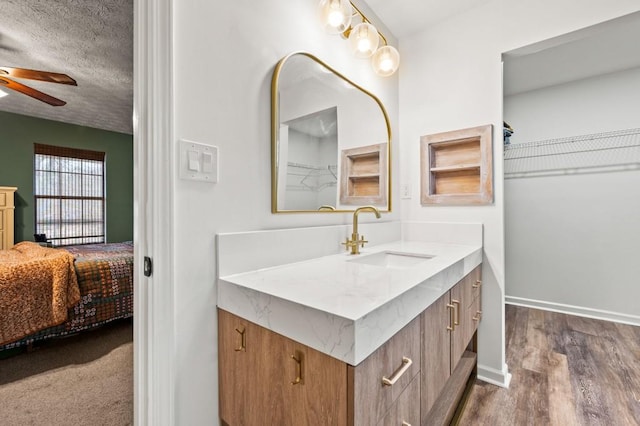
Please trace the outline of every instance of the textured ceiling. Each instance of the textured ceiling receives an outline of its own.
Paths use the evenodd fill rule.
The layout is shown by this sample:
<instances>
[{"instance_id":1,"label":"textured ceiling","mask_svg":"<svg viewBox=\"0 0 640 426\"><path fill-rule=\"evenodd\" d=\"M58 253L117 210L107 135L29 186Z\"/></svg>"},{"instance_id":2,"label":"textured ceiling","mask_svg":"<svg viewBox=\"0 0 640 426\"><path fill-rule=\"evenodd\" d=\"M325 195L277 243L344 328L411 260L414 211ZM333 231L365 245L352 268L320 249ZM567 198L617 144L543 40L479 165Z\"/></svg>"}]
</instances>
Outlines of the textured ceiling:
<instances>
[{"instance_id":1,"label":"textured ceiling","mask_svg":"<svg viewBox=\"0 0 640 426\"><path fill-rule=\"evenodd\" d=\"M10 94L0 99L0 110L118 132L132 134L133 92L133 0L3 0L0 15L0 66L26 68L67 74L77 81L78 87L21 79L15 80L68 102L65 106L53 107L17 92L2 89Z\"/></svg>"}]
</instances>

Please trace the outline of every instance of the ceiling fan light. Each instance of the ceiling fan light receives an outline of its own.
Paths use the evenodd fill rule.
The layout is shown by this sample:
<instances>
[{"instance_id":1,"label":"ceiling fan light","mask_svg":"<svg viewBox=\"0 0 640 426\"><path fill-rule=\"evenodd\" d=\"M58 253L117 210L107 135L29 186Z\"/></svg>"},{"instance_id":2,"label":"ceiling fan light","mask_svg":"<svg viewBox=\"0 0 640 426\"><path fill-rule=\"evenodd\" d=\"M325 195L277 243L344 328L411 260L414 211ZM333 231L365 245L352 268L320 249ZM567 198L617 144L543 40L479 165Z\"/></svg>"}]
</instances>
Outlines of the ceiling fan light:
<instances>
[{"instance_id":1,"label":"ceiling fan light","mask_svg":"<svg viewBox=\"0 0 640 426\"><path fill-rule=\"evenodd\" d=\"M354 55L359 58L366 58L371 57L378 47L379 41L379 37L377 29L369 23L364 22L354 26L349 35L349 42Z\"/></svg>"},{"instance_id":2,"label":"ceiling fan light","mask_svg":"<svg viewBox=\"0 0 640 426\"><path fill-rule=\"evenodd\" d=\"M318 11L322 23L326 31L331 34L338 34L342 33L348 29L351 23L352 15L352 8L349 0L321 0L318 6Z\"/></svg>"},{"instance_id":3,"label":"ceiling fan light","mask_svg":"<svg viewBox=\"0 0 640 426\"><path fill-rule=\"evenodd\" d=\"M399 67L400 56L398 51L394 47L386 45L380 48L372 55L372 66L375 73L384 77L392 75Z\"/></svg>"}]
</instances>

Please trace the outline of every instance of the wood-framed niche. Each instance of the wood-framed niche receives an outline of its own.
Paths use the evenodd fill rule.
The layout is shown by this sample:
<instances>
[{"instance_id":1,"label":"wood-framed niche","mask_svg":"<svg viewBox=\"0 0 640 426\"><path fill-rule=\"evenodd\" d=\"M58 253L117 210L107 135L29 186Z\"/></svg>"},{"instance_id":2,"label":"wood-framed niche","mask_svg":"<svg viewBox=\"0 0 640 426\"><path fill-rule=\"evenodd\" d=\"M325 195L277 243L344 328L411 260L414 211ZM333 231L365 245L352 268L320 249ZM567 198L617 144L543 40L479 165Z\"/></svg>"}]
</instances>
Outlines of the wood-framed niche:
<instances>
[{"instance_id":1,"label":"wood-framed niche","mask_svg":"<svg viewBox=\"0 0 640 426\"><path fill-rule=\"evenodd\" d=\"M492 124L422 136L421 141L421 204L426 205L438 204L443 205L480 205L493 203L492 135L494 130Z\"/></svg>"},{"instance_id":2,"label":"wood-framed niche","mask_svg":"<svg viewBox=\"0 0 640 426\"><path fill-rule=\"evenodd\" d=\"M341 150L340 196L340 203L346 205L368 205L383 206L387 205L387 177L388 173L387 152L388 143L383 143Z\"/></svg>"}]
</instances>

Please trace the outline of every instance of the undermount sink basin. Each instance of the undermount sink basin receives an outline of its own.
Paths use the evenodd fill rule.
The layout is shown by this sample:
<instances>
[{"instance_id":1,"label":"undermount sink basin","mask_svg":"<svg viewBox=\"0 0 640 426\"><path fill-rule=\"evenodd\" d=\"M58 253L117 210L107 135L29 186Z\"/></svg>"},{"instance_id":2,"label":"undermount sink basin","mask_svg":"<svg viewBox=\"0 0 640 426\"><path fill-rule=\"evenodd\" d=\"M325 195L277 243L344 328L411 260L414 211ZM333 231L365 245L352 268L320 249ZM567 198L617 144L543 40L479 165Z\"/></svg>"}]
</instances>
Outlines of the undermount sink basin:
<instances>
[{"instance_id":1,"label":"undermount sink basin","mask_svg":"<svg viewBox=\"0 0 640 426\"><path fill-rule=\"evenodd\" d=\"M405 268L409 268L422 263L434 257L433 255L411 253L388 251L384 251L382 252L361 256L348 260L352 262L390 268L395 268L400 269Z\"/></svg>"}]
</instances>

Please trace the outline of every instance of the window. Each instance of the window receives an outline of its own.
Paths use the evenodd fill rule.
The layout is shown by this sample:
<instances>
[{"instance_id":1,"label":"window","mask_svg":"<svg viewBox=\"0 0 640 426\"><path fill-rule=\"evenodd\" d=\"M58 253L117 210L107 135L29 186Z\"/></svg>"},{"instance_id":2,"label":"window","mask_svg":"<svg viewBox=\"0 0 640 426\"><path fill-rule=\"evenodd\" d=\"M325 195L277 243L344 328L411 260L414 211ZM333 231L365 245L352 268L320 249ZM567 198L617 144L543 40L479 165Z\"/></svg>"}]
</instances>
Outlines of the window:
<instances>
[{"instance_id":1,"label":"window","mask_svg":"<svg viewBox=\"0 0 640 426\"><path fill-rule=\"evenodd\" d=\"M38 144L34 144L34 185L35 207L35 234L46 234L47 239L55 246L77 244L100 243L105 242L105 183L104 179L105 163L105 153L101 152Z\"/></svg>"}]
</instances>

